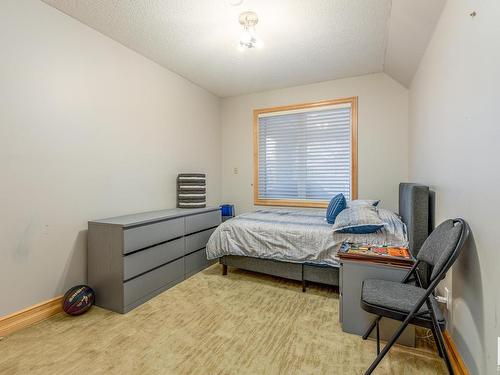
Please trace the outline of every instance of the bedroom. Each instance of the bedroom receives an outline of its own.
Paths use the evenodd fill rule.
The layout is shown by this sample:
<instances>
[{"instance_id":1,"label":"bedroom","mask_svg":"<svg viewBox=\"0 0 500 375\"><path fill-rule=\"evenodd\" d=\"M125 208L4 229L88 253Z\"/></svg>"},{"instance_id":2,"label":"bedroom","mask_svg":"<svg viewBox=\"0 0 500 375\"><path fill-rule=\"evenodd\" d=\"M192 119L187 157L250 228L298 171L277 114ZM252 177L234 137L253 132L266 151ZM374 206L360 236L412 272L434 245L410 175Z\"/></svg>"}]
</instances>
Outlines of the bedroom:
<instances>
[{"instance_id":1,"label":"bedroom","mask_svg":"<svg viewBox=\"0 0 500 375\"><path fill-rule=\"evenodd\" d=\"M352 199L380 201L376 209L401 214L412 196L400 196L399 183L413 182L429 188L430 202L424 226L434 228L449 218L464 218L472 230L468 242L435 293L447 301L438 303L447 323L444 336L456 373L489 374L497 373L499 327L496 315L499 307L497 241L493 225L497 220L499 175L498 140L500 65L500 6L496 0L443 0L309 1L217 0L202 2L187 0L123 2L99 0L5 0L0 3L1 72L0 153L2 203L0 337L0 374L59 373L70 368L91 373L228 373L364 373L377 357L376 342L345 331L349 315L341 323L341 307L340 269L330 272L291 261L276 277L229 264L225 276L223 264L215 264L197 273L200 251L194 244L193 268L178 276L187 278L148 300L134 299L127 313L121 314L99 306L108 292L94 286L96 303L87 313L74 317L62 312L62 295L73 286L92 283L91 269L105 263L92 256L91 223L130 214L176 208L178 174L204 173L207 212L217 212L220 204L231 204L237 217L218 226L224 229L256 210L303 210L325 214L331 197L344 192L347 207ZM274 188L291 189L287 183L265 190L263 173L272 173L272 163L264 170L262 152L273 152L260 137L265 127L279 127L281 115L296 119L304 114L339 116L346 121L332 121L346 138L336 151L347 155L348 169L317 184L303 170L322 172L325 150L304 152L320 159L319 167L281 167L296 191L328 187L329 198L313 196L316 208L292 207L278 198L275 207L262 202ZM417 348L394 345L374 373L448 373L445 361L439 356L426 327L404 332L417 338ZM181 209L182 231L153 241L150 233L143 244L131 248L125 259L141 256L141 249L207 234L218 225L185 218L190 209ZM258 37L254 49L238 43L247 33ZM359 289L351 293L357 313L361 313ZM124 294L124 277L108 293ZM401 220L412 234L421 231L405 218ZM132 277L147 275L144 261ZM334 231L324 218L322 231ZM255 265L261 272L273 262ZM280 236L270 236L264 245L273 243ZM410 217L423 211L407 208ZM397 324L381 331L395 332ZM361 281L346 285L361 288ZM139 225L135 216L129 226Z\"/></svg>"}]
</instances>

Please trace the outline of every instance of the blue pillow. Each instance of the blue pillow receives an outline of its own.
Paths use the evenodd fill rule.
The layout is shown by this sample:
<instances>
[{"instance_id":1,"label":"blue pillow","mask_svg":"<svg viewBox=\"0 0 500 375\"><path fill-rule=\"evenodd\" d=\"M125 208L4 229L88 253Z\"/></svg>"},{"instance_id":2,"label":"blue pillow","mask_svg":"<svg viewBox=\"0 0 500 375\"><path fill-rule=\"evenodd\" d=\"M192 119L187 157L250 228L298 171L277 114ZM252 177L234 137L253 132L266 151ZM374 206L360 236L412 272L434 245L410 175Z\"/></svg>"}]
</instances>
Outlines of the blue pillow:
<instances>
[{"instance_id":1,"label":"blue pillow","mask_svg":"<svg viewBox=\"0 0 500 375\"><path fill-rule=\"evenodd\" d=\"M368 224L364 225L360 225L342 229L338 230L335 231L338 233L342 233L361 234L368 234L377 232L379 230L385 226L383 225L371 225Z\"/></svg>"},{"instance_id":2,"label":"blue pillow","mask_svg":"<svg viewBox=\"0 0 500 375\"><path fill-rule=\"evenodd\" d=\"M334 224L336 218L339 213L346 208L347 204L346 205L346 200L343 194L341 193L336 195L331 199L326 212L326 219L329 224Z\"/></svg>"}]
</instances>

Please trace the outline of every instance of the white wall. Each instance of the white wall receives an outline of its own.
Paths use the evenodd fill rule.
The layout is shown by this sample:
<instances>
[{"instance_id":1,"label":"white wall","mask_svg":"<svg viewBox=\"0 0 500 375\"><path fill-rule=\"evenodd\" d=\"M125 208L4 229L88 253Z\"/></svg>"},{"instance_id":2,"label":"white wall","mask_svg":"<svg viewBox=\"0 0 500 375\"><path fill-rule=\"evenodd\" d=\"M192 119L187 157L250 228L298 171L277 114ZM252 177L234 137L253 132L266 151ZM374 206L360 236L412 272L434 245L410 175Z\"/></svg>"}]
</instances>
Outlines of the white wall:
<instances>
[{"instance_id":1,"label":"white wall","mask_svg":"<svg viewBox=\"0 0 500 375\"><path fill-rule=\"evenodd\" d=\"M433 37L411 86L410 97L410 179L430 185L436 192L436 223L451 217L464 217L471 225L473 236L446 283L452 285L453 303L450 332L472 374L497 374L497 338L500 334L499 316L500 312L500 282L499 239L498 232L500 200L499 188L500 180L500 161L499 153L500 123L500 4L497 0L455 0L447 2ZM474 10L478 13L474 19L468 15Z\"/></svg>"},{"instance_id":2,"label":"white wall","mask_svg":"<svg viewBox=\"0 0 500 375\"><path fill-rule=\"evenodd\" d=\"M175 207L175 179L177 172L207 172L209 203L219 203L221 173L219 99L213 95L43 3L35 0L3 0L0 4L0 169L0 316L59 295L67 288L86 279L86 229L88 220L140 211Z\"/></svg>"},{"instance_id":3,"label":"white wall","mask_svg":"<svg viewBox=\"0 0 500 375\"><path fill-rule=\"evenodd\" d=\"M382 200L382 206L397 210L398 200L398 183L408 179L408 154L407 150L408 134L408 92L405 88L384 73L331 81L222 99L222 129L223 139L222 162L223 197L224 201L235 204L237 212L243 212L253 209L253 110L259 108L355 96L359 96L358 138L359 198L376 198ZM238 168L238 174L234 174L234 168Z\"/></svg>"}]
</instances>

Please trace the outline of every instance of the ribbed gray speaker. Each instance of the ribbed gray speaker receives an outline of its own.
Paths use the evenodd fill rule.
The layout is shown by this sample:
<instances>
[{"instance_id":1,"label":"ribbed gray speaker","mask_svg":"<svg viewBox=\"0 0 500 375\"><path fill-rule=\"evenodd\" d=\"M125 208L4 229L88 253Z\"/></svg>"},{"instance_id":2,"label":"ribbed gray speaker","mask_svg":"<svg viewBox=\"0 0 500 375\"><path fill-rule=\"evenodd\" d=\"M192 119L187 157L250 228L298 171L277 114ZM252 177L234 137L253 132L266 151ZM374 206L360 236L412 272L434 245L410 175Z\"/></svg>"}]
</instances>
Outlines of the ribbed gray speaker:
<instances>
[{"instance_id":1,"label":"ribbed gray speaker","mask_svg":"<svg viewBox=\"0 0 500 375\"><path fill-rule=\"evenodd\" d=\"M178 175L177 180L177 208L202 208L206 207L206 175L199 173L183 173Z\"/></svg>"}]
</instances>

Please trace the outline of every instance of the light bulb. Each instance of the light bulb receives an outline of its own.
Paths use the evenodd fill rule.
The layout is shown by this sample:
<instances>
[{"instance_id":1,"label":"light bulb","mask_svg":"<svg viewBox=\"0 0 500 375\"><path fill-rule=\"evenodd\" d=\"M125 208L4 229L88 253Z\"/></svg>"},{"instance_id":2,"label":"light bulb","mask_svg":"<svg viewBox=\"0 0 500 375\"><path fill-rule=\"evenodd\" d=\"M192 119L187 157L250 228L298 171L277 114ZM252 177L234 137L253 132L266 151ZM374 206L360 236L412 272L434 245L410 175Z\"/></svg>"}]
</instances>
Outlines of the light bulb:
<instances>
[{"instance_id":1,"label":"light bulb","mask_svg":"<svg viewBox=\"0 0 500 375\"><path fill-rule=\"evenodd\" d=\"M246 30L241 34L240 39L240 44L246 45L249 43L251 43L252 37L251 33L247 30Z\"/></svg>"},{"instance_id":2,"label":"light bulb","mask_svg":"<svg viewBox=\"0 0 500 375\"><path fill-rule=\"evenodd\" d=\"M259 39L256 34L255 29L252 27L245 27L244 31L243 32L240 37L239 44L242 48L249 48L247 49L256 48L260 48L263 44Z\"/></svg>"}]
</instances>

